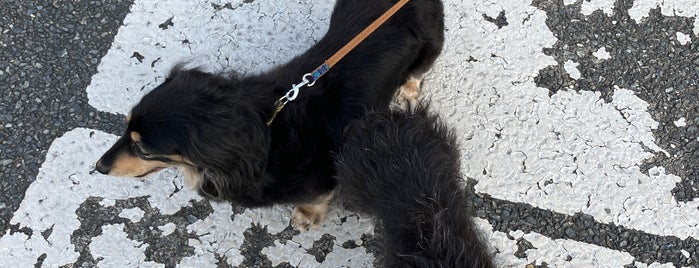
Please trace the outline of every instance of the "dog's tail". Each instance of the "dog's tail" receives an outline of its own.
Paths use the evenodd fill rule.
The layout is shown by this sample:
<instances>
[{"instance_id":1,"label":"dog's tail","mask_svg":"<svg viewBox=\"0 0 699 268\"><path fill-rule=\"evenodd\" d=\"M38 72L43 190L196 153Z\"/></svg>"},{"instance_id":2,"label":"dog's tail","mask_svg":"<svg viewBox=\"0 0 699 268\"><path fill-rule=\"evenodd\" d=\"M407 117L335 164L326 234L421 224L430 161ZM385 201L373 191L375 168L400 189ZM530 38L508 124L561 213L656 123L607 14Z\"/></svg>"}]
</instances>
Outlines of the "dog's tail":
<instances>
[{"instance_id":1,"label":"dog's tail","mask_svg":"<svg viewBox=\"0 0 699 268\"><path fill-rule=\"evenodd\" d=\"M409 111L370 113L360 121L353 124L346 132L347 140L338 160L339 197L351 208L377 217L383 233L384 256L383 263L388 267L492 267L491 258L486 247L475 228L467 206L468 201L460 173L460 161L455 136L436 116L430 115L423 104Z\"/></svg>"}]
</instances>

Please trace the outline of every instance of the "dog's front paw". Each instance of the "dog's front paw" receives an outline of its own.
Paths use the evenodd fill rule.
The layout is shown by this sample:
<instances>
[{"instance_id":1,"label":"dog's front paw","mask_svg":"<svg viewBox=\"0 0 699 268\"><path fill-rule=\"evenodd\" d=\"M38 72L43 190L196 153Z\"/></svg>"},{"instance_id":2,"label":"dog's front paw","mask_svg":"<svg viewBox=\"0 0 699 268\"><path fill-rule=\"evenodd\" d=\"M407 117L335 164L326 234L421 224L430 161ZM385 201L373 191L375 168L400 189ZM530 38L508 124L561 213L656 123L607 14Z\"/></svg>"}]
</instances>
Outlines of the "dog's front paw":
<instances>
[{"instance_id":1,"label":"dog's front paw","mask_svg":"<svg viewBox=\"0 0 699 268\"><path fill-rule=\"evenodd\" d=\"M421 87L420 89L421 80L414 77L410 77L406 83L400 86L395 95L391 104L391 108L395 110L404 110L409 107L415 107L419 101L421 96Z\"/></svg>"},{"instance_id":2,"label":"dog's front paw","mask_svg":"<svg viewBox=\"0 0 699 268\"><path fill-rule=\"evenodd\" d=\"M318 196L313 202L296 206L292 214L291 225L297 230L301 232L307 231L311 229L316 229L320 226L328 211L330 202L333 196L332 190L331 192Z\"/></svg>"},{"instance_id":3,"label":"dog's front paw","mask_svg":"<svg viewBox=\"0 0 699 268\"><path fill-rule=\"evenodd\" d=\"M317 229L325 218L326 209L322 209L318 208L318 205L302 205L295 208L292 214L291 225L297 230L301 232L307 231L311 229Z\"/></svg>"}]
</instances>

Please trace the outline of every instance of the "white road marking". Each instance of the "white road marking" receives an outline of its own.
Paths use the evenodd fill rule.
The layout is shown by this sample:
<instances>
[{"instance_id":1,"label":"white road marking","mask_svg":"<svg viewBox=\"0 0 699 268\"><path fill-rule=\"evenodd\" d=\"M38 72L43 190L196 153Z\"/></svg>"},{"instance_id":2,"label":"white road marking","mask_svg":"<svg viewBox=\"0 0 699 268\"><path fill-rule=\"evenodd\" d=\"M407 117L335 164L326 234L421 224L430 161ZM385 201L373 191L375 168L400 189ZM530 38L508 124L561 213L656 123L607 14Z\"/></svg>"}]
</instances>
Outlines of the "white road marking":
<instances>
[{"instance_id":1,"label":"white road marking","mask_svg":"<svg viewBox=\"0 0 699 268\"><path fill-rule=\"evenodd\" d=\"M165 265L153 262L145 261L145 257L144 252L147 245L127 238L127 234L123 230L125 225L121 224L102 226L102 235L93 239L90 248L92 254L104 258L99 263L100 267L163 267Z\"/></svg>"},{"instance_id":2,"label":"white road marking","mask_svg":"<svg viewBox=\"0 0 699 268\"><path fill-rule=\"evenodd\" d=\"M119 214L119 217L125 218L130 220L133 222L137 222L145 215L144 211L139 208L135 207L137 208L124 209L123 208L122 213Z\"/></svg>"},{"instance_id":3,"label":"white road marking","mask_svg":"<svg viewBox=\"0 0 699 268\"><path fill-rule=\"evenodd\" d=\"M10 223L31 228L34 234L29 238L24 233L7 234L0 239L0 263L16 263L20 266L33 265L42 253L47 253L46 263L61 265L72 263L77 259L78 255L70 241L70 236L80 225L76 215L76 210L89 196L101 197L107 200L115 200L150 195L149 201L152 205L165 204L164 208L176 207L180 208L186 206L191 199L201 199L193 191L180 191L170 196L174 191L173 180L181 180L171 171L167 171L154 178L145 180L121 179L99 175L89 175L91 166L99 157L117 139L112 135L86 129L75 129L56 139L48 150L45 163L41 167L36 179L27 190L25 197ZM46 239L38 234L52 228L50 236ZM167 209L161 209L161 213L166 213ZM125 216L134 216L127 212Z\"/></svg>"},{"instance_id":4,"label":"white road marking","mask_svg":"<svg viewBox=\"0 0 699 268\"><path fill-rule=\"evenodd\" d=\"M665 16L676 16L693 17L697 18L699 15L699 1L691 0L645 0L643 1L634 1L633 6L629 11L629 15L638 23L641 23L643 19L649 17L649 10L660 7L661 13ZM695 35L699 35L699 19L694 19L694 27L693 31ZM613 5L614 1L608 0Z\"/></svg>"},{"instance_id":5,"label":"white road marking","mask_svg":"<svg viewBox=\"0 0 699 268\"><path fill-rule=\"evenodd\" d=\"M582 14L587 16L591 14L595 11L597 10L601 10L607 15L613 15L614 1L604 0L587 0L582 2L581 8L581 12Z\"/></svg>"},{"instance_id":6,"label":"white road marking","mask_svg":"<svg viewBox=\"0 0 699 268\"><path fill-rule=\"evenodd\" d=\"M643 19L649 16L649 10L661 7L661 13L665 16L673 16L696 17L699 15L699 2L694 0L644 0L642 1L634 1L632 7L629 11L629 15L638 23L642 23ZM614 11L615 0L584 0L581 5L581 13L586 16L597 10L602 10L605 14L609 16L613 15ZM699 35L699 20L694 20L694 35ZM564 2L567 6L576 2L575 0L566 0Z\"/></svg>"},{"instance_id":7,"label":"white road marking","mask_svg":"<svg viewBox=\"0 0 699 268\"><path fill-rule=\"evenodd\" d=\"M248 1L239 0L167 1L136 0L118 32L110 50L100 63L98 70L87 90L90 105L100 110L114 113L127 114L130 109L145 93L162 82L172 66L185 61L189 67L200 67L210 71L233 70L244 73L255 73L284 62L309 47L325 33L334 1L313 1L307 0L290 2ZM229 3L234 9L222 8L216 11L212 5L224 6ZM163 30L160 26L171 18L172 24ZM136 52L143 56L142 63L132 57Z\"/></svg>"},{"instance_id":8,"label":"white road marking","mask_svg":"<svg viewBox=\"0 0 699 268\"><path fill-rule=\"evenodd\" d=\"M496 267L524 267L528 264L542 265L544 263L548 264L548 267L621 267L625 265L633 263L634 258L627 253L575 241L564 239L557 239L553 240L540 234L534 232L525 234L520 231L512 231L508 233L498 232L493 232L492 227L487 221L480 219L476 219L477 226L486 234L486 237L492 244L491 252L496 252ZM519 239L523 239L530 243L533 248L524 251L526 258L518 258L514 256L518 249L517 243Z\"/></svg>"},{"instance_id":9,"label":"white road marking","mask_svg":"<svg viewBox=\"0 0 699 268\"><path fill-rule=\"evenodd\" d=\"M548 90L536 87L533 79L543 67L558 64L543 52L543 48L551 47L556 40L548 30L543 12L526 4L502 0L489 4L506 11L509 25L501 29L481 19L481 14L456 10L454 4L447 14L447 46L443 56L426 80L425 84L436 105L462 135L463 158L462 163L465 175L479 180L476 190L501 199L531 204L538 207L568 214L583 212L604 223L612 223L658 235L699 238L699 200L680 204L673 198L671 191L680 178L664 172L664 168L656 167L647 174L641 173L639 166L655 154L665 152L655 144L651 130L658 126L647 112L647 104L628 90L616 88L613 103L606 103L594 92L560 91L549 98ZM463 10L479 10L479 3L467 3ZM463 64L471 56L478 61Z\"/></svg>"},{"instance_id":10,"label":"white road marking","mask_svg":"<svg viewBox=\"0 0 699 268\"><path fill-rule=\"evenodd\" d=\"M541 69L558 63L541 51L557 41L545 24L546 14L524 2L503 0L480 2L446 0L447 43L444 53L424 84L435 105L461 135L464 174L478 180L476 190L499 198L568 214L585 212L601 222L609 222L655 234L699 238L697 202L677 203L669 192L678 178L658 167L645 174L638 167L644 160L664 151L655 144L651 131L657 124L646 111L646 104L627 89L616 88L613 103L604 103L596 93L561 91L549 98L547 90L535 86L533 79ZM333 1L255 2L231 1L232 9L215 10L212 5L226 5L225 1L159 1L137 0L87 90L91 105L103 111L124 114L149 90L160 82L171 66L182 59L208 70L260 71L287 60L308 47L325 32ZM117 200L146 196L150 205L166 215L173 214L193 200L202 200L193 191L183 190L180 176L174 170L167 170L147 180L120 179L89 174L90 166L117 137L89 129L74 129L54 141L36 179L10 223L31 228L35 234L30 237L22 233L6 234L0 239L0 263L32 266L41 254L47 253L45 263L53 265L69 264L78 259L69 235L80 226L75 211L87 197L102 197L101 206L114 206ZM306 267L365 266L375 259L362 246L349 250L338 246L351 239L360 244L361 235L373 233L371 221L341 210L334 210L321 230L296 236L284 243L277 241L263 251L275 265L284 261ZM282 231L289 222L290 206L281 206L265 209L248 209L231 220L232 210L229 204L212 203L214 213L186 227L199 236L189 241L195 249L194 256L184 258L180 265L190 267L207 267L215 263L215 254L226 257L229 264L238 265L244 260L239 250L244 240L243 231L255 222L265 226L272 235ZM568 240L552 240L535 233L510 232L511 236L529 240L537 249L528 250L526 260L513 257L516 241L499 232L492 232L482 220L493 247L501 249L497 260L500 265L518 267L531 262L578 266L633 263L633 258L626 253ZM143 253L146 245L127 238L121 224L102 226L103 234L93 239L90 249L95 258L105 258L100 264L126 267L138 263L145 265ZM325 233L335 236L335 247L322 264L305 251ZM696 16L696 10L671 1L663 1L663 12L674 11L687 16ZM496 16L504 9L509 25L501 28L482 19L482 14ZM634 19L645 17L652 4L634 5ZM135 210L122 215L134 222L143 216ZM582 6L604 8L603 1L593 1ZM54 230L46 240L38 234L49 229ZM165 30L158 27L170 18L173 22ZM172 225L164 225L161 230L171 234ZM569 263L561 262L568 254L573 258ZM143 57L141 62L132 56L135 52ZM597 58L610 57L601 52Z\"/></svg>"}]
</instances>

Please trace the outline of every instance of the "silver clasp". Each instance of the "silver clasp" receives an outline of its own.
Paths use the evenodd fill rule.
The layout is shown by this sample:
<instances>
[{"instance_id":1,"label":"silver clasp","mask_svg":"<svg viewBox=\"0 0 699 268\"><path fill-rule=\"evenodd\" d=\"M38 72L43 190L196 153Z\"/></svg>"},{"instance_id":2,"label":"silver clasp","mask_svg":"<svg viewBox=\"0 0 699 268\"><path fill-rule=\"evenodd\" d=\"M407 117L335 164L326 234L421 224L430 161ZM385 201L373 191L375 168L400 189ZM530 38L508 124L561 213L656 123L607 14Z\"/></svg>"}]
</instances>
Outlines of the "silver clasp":
<instances>
[{"instance_id":1,"label":"silver clasp","mask_svg":"<svg viewBox=\"0 0 699 268\"><path fill-rule=\"evenodd\" d=\"M307 85L312 86L315 82L314 80L311 84L311 81L308 79L313 76L309 73L302 75L302 80L300 83L296 84L293 85L291 90L288 91L283 98L285 98L285 102L291 101L295 100L298 96L300 88Z\"/></svg>"},{"instance_id":2,"label":"silver clasp","mask_svg":"<svg viewBox=\"0 0 699 268\"><path fill-rule=\"evenodd\" d=\"M302 76L302 80L299 84L294 84L290 90L286 94L280 98L275 102L275 106L272 114L270 118L266 123L267 125L271 125L276 116L284 107L289 101L295 100L298 96L300 88L304 86L310 86L314 85L315 81L312 82L308 79L312 77L311 73L307 73Z\"/></svg>"}]
</instances>

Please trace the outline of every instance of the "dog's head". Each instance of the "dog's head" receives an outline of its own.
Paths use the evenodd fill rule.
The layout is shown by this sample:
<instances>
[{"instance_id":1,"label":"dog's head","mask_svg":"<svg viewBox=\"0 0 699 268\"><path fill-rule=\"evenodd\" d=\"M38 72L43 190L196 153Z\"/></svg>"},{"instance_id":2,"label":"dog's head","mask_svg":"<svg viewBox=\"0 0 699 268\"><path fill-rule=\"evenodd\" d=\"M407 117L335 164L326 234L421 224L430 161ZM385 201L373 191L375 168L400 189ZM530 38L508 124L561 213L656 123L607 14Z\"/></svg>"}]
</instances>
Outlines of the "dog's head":
<instances>
[{"instance_id":1,"label":"dog's head","mask_svg":"<svg viewBox=\"0 0 699 268\"><path fill-rule=\"evenodd\" d=\"M183 168L190 185L199 189L207 195L217 197L242 180L261 175L266 164L269 141L269 131L264 122L264 117L242 92L240 83L232 79L195 70L183 70L176 67L164 82L143 97L139 103L133 107L128 117L126 130L122 136L96 163L96 170L104 174L126 177L143 177L167 167L174 166Z\"/></svg>"}]
</instances>

